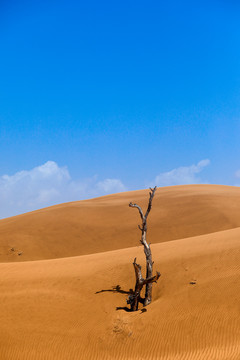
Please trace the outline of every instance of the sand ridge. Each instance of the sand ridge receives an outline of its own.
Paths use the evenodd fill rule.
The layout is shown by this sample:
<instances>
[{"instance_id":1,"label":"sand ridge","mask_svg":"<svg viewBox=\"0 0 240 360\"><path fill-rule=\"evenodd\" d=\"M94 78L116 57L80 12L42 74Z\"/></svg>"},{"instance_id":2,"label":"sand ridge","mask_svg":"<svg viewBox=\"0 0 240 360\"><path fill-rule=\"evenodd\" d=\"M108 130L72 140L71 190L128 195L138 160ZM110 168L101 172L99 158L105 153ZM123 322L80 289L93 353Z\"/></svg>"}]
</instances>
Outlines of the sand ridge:
<instances>
[{"instance_id":1,"label":"sand ridge","mask_svg":"<svg viewBox=\"0 0 240 360\"><path fill-rule=\"evenodd\" d=\"M7 219L0 220L0 262L39 260L89 254L136 246L140 238L137 228L139 221L139 215L136 210L128 207L129 201L136 202L144 208L148 201L148 190L140 190L131 192L116 194L94 199L58 205ZM162 188L158 188L153 203L153 210L149 219L149 234L152 243L156 243L205 234L233 228L240 226L240 189L236 187L209 185L193 185L189 186L178 186Z\"/></svg>"}]
</instances>

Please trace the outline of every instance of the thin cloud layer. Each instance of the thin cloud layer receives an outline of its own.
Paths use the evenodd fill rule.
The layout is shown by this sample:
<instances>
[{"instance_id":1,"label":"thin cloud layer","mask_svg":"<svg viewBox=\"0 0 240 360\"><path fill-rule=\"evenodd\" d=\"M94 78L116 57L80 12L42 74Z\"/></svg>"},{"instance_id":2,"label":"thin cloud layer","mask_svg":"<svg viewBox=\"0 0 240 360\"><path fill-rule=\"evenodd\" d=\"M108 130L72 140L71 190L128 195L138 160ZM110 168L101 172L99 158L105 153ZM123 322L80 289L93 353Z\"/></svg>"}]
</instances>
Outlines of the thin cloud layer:
<instances>
[{"instance_id":1,"label":"thin cloud layer","mask_svg":"<svg viewBox=\"0 0 240 360\"><path fill-rule=\"evenodd\" d=\"M206 159L204 159L197 163L187 167L182 167L176 168L168 172L162 173L156 176L156 177L150 186L167 186L178 185L191 184L195 184L206 183L196 174L199 174L204 168L210 164L210 160Z\"/></svg>"},{"instance_id":2,"label":"thin cloud layer","mask_svg":"<svg viewBox=\"0 0 240 360\"><path fill-rule=\"evenodd\" d=\"M235 177L238 179L240 179L240 170L237 170L235 173ZM235 186L240 187L240 183L236 183L236 184L233 185Z\"/></svg>"},{"instance_id":3,"label":"thin cloud layer","mask_svg":"<svg viewBox=\"0 0 240 360\"><path fill-rule=\"evenodd\" d=\"M238 178L240 178L240 170L238 170L235 172L235 176Z\"/></svg>"},{"instance_id":4,"label":"thin cloud layer","mask_svg":"<svg viewBox=\"0 0 240 360\"><path fill-rule=\"evenodd\" d=\"M0 197L1 201L0 212L0 218L3 218L49 206L59 203L89 198L108 194L116 192L126 191L125 185L118 179L106 179L102 181L98 181L96 176L88 179L76 181L72 180L67 167L59 167L57 163L53 161L49 161L44 164L28 171L24 170L16 173L12 176L4 175L0 177Z\"/></svg>"}]
</instances>

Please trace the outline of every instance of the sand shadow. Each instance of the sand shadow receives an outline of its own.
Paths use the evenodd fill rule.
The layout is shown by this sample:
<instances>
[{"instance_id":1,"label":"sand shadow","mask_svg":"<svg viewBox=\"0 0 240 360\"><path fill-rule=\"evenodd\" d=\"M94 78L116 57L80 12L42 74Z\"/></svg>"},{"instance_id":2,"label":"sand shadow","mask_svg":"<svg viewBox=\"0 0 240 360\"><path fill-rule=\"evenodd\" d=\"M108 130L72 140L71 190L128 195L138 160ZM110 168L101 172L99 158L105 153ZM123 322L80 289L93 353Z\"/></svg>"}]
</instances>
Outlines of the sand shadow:
<instances>
[{"instance_id":1,"label":"sand shadow","mask_svg":"<svg viewBox=\"0 0 240 360\"><path fill-rule=\"evenodd\" d=\"M119 293L128 295L133 294L133 289L129 289L129 291L123 290L122 290L120 285L115 285L117 286L114 286L110 289L103 289L96 292L94 293L97 294L105 292L108 292Z\"/></svg>"},{"instance_id":2,"label":"sand shadow","mask_svg":"<svg viewBox=\"0 0 240 360\"><path fill-rule=\"evenodd\" d=\"M110 289L103 289L96 292L94 293L97 294L98 294L106 292L118 293L126 295L130 295L134 293L133 289L129 289L128 291L122 289L120 285L115 285L117 286L114 286ZM131 309L126 306L124 307L116 307L116 311L121 310L128 312L131 312Z\"/></svg>"},{"instance_id":3,"label":"sand shadow","mask_svg":"<svg viewBox=\"0 0 240 360\"><path fill-rule=\"evenodd\" d=\"M126 307L116 307L116 311L123 310L127 312L131 312L133 311L129 308L125 306Z\"/></svg>"},{"instance_id":4,"label":"sand shadow","mask_svg":"<svg viewBox=\"0 0 240 360\"><path fill-rule=\"evenodd\" d=\"M134 293L133 289L129 289L128 291L122 289L120 285L115 285L117 286L114 286L110 289L103 289L95 292L95 294L98 294L106 292L118 293L126 295L130 295L134 294ZM126 306L122 307L118 306L120 307L116 307L116 311L122 310L128 312L132 312L132 310ZM141 298L140 296L139 303L145 304L144 303L144 298ZM147 311L146 309L142 309L141 312L142 313Z\"/></svg>"}]
</instances>

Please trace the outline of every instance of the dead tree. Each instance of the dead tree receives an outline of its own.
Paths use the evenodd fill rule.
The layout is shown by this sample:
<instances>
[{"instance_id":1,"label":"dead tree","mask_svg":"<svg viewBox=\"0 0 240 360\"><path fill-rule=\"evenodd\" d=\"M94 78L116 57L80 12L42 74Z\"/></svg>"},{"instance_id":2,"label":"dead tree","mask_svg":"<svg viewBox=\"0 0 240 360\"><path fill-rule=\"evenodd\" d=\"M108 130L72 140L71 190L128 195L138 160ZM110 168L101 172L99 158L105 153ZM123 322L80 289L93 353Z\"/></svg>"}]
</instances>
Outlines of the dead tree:
<instances>
[{"instance_id":1,"label":"dead tree","mask_svg":"<svg viewBox=\"0 0 240 360\"><path fill-rule=\"evenodd\" d=\"M138 306L140 299L140 294L142 289L144 285L152 284L153 282L157 282L158 278L160 277L160 273L158 271L155 276L149 278L143 279L141 271L141 267L140 265L136 263L136 259L135 257L133 264L135 270L136 280L135 291L131 294L130 294L128 298L127 303L130 304L131 308L132 311L136 311L138 310Z\"/></svg>"},{"instance_id":2,"label":"dead tree","mask_svg":"<svg viewBox=\"0 0 240 360\"><path fill-rule=\"evenodd\" d=\"M145 281L142 277L140 265L136 264L136 258L133 263L134 267L136 276L136 280L135 293L129 296L129 300L132 310L136 310L138 308L138 304L140 297L140 292L143 286L146 285L144 302L144 306L150 304L152 300L152 283L157 281L161 274L158 271L156 276L153 276L153 266L152 255L150 246L150 242L149 245L146 240L147 226L147 218L151 210L152 206L152 201L156 191L157 187L155 185L154 189L150 188L149 197L148 207L146 211L145 216L140 206L136 204L130 203L129 206L137 208L139 212L142 221L142 225L138 226L141 231L141 238L140 242L144 247L144 251L146 258L146 277Z\"/></svg>"}]
</instances>

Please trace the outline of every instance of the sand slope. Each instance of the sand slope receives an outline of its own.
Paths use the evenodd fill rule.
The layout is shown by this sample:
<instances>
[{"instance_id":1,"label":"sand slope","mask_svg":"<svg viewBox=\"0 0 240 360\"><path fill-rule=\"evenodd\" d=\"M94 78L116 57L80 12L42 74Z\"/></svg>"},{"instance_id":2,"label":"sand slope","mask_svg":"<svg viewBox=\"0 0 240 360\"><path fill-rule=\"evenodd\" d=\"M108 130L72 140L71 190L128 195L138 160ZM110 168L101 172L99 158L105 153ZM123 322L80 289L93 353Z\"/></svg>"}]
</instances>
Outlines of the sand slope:
<instances>
[{"instance_id":1,"label":"sand slope","mask_svg":"<svg viewBox=\"0 0 240 360\"><path fill-rule=\"evenodd\" d=\"M63 204L18 216L6 219L0 221L0 262L35 260L57 258L95 253L135 246L139 243L139 233L136 228L139 223L139 215L137 210L128 207L129 201L136 202L145 208L148 201L148 189L139 191L130 192L107 196L91 200ZM240 188L234 187L206 185L193 185L191 186L182 186L159 188L156 193L153 204L153 210L149 219L149 234L152 243L156 243L229 229L240 226Z\"/></svg>"},{"instance_id":2,"label":"sand slope","mask_svg":"<svg viewBox=\"0 0 240 360\"><path fill-rule=\"evenodd\" d=\"M125 307L126 294L114 291L113 287L119 285L124 292L134 285L133 269L130 263L136 254L139 260L144 261L139 248L134 248L78 257L55 260L7 264L1 264L0 300L1 304L0 312L1 322L0 359L225 359L240 359L240 308L239 303L240 283L239 279L240 271L240 248L239 244L240 230L235 229L218 233L153 245L153 252L157 267L162 273L162 277L158 284L154 286L154 302L146 308L146 312L129 313L124 310L116 310L116 307ZM197 280L195 285L189 284L193 280Z\"/></svg>"},{"instance_id":3,"label":"sand slope","mask_svg":"<svg viewBox=\"0 0 240 360\"><path fill-rule=\"evenodd\" d=\"M133 287L135 282L132 262L135 255L140 263L144 264L144 258L141 246L121 249L87 255L47 260L4 263L0 263L0 320L0 359L52 359L56 360L103 359L162 359L167 360L204 359L240 359L240 227L237 227L238 214L237 199L238 190L233 188L208 186L187 186L164 190L167 205L167 191L176 199L178 194L182 227L170 214L168 227L174 230L172 223L179 224L178 233L195 230L194 236L153 244L152 249L156 269L163 273L158 283L154 285L154 300L151 305L134 313L126 311L126 299L128 290ZM198 195L197 203L203 205L199 212L195 206L195 214L187 214L189 209ZM111 200L142 194L138 193L117 195L105 199L109 205ZM9 224L18 221L34 214L34 213L3 221ZM186 224L183 219L199 219L192 224L193 230L190 222ZM151 235L156 234L155 223L153 218ZM154 218L154 211L158 212L156 198L155 207L150 215ZM212 224L205 222L207 210ZM88 201L97 204L105 198ZM216 212L208 208L206 204L216 207ZM197 188L204 192L197 195ZM44 214L46 210L42 210L36 214ZM212 232L213 222L216 232ZM210 227L211 231L202 235ZM112 231L110 222L107 227ZM229 227L223 231L222 226Z\"/></svg>"}]
</instances>

